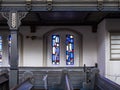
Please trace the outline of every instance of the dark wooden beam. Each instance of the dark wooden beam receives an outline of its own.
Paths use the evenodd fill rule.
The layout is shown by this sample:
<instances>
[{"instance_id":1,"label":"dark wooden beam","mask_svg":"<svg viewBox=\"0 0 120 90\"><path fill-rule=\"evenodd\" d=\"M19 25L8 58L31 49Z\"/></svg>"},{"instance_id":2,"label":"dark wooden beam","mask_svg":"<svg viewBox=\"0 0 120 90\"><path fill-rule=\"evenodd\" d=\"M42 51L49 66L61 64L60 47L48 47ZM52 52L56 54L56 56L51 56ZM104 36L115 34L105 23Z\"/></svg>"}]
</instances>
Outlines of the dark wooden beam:
<instances>
[{"instance_id":1,"label":"dark wooden beam","mask_svg":"<svg viewBox=\"0 0 120 90\"><path fill-rule=\"evenodd\" d=\"M31 25L30 27L31 31L31 33L35 33L36 31L36 26L34 25L35 26Z\"/></svg>"},{"instance_id":2,"label":"dark wooden beam","mask_svg":"<svg viewBox=\"0 0 120 90\"><path fill-rule=\"evenodd\" d=\"M102 21L109 16L110 13L106 13L97 21L97 25L98 24Z\"/></svg>"},{"instance_id":3,"label":"dark wooden beam","mask_svg":"<svg viewBox=\"0 0 120 90\"><path fill-rule=\"evenodd\" d=\"M92 26L92 32L95 33L97 32L98 26L97 24L93 25Z\"/></svg>"},{"instance_id":4,"label":"dark wooden beam","mask_svg":"<svg viewBox=\"0 0 120 90\"><path fill-rule=\"evenodd\" d=\"M86 21L87 21L92 12L88 12L83 20Z\"/></svg>"},{"instance_id":5,"label":"dark wooden beam","mask_svg":"<svg viewBox=\"0 0 120 90\"><path fill-rule=\"evenodd\" d=\"M36 16L40 22L42 20L40 16L39 12L35 12Z\"/></svg>"}]
</instances>

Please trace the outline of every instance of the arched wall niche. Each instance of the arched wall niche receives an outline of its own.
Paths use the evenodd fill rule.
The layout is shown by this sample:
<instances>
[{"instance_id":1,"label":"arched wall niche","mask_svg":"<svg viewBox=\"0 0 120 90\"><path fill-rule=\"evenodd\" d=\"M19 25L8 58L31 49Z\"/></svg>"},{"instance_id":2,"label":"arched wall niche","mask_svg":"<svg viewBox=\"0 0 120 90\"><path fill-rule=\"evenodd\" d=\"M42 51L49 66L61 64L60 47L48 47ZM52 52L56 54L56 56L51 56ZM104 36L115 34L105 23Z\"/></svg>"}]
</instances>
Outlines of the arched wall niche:
<instances>
[{"instance_id":1,"label":"arched wall niche","mask_svg":"<svg viewBox=\"0 0 120 90\"><path fill-rule=\"evenodd\" d=\"M82 52L82 34L79 32L73 29L65 28L58 28L51 30L45 33L43 37L44 38L43 43L43 56L44 54L43 59L43 66L52 67L70 67L68 66L77 67L83 65ZM66 65L66 44L65 46L66 36L68 34L73 35L74 37L74 65ZM52 42L52 35L59 35L60 37L60 64L58 65L53 65L52 62L52 48L51 44L52 46L51 40Z\"/></svg>"}]
</instances>

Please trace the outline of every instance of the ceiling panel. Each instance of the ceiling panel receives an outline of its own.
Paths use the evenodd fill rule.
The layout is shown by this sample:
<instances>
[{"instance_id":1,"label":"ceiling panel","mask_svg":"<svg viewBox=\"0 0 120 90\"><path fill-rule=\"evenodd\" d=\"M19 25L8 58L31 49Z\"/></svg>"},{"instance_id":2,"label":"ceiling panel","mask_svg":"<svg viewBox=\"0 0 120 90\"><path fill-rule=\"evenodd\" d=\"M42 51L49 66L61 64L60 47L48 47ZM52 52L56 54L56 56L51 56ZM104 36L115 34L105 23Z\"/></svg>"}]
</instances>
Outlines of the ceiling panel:
<instances>
[{"instance_id":1,"label":"ceiling panel","mask_svg":"<svg viewBox=\"0 0 120 90\"><path fill-rule=\"evenodd\" d=\"M63 12L30 12L22 21L22 25L96 25L102 20L105 18L120 18L120 13L118 12L89 12L91 11L87 12L74 12L76 11L72 12L73 11L69 12L65 12L61 11ZM0 23L1 27L3 25L7 25L7 20L4 19L1 15L0 13Z\"/></svg>"}]
</instances>

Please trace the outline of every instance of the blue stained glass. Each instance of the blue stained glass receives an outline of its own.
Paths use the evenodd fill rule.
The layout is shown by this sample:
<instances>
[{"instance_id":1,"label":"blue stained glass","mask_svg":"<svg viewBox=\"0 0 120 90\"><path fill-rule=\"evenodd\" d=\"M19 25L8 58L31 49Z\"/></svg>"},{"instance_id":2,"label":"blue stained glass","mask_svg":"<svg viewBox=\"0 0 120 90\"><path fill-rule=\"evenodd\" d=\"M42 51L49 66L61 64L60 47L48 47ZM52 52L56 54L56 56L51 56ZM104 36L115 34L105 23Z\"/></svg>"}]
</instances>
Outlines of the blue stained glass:
<instances>
[{"instance_id":1,"label":"blue stained glass","mask_svg":"<svg viewBox=\"0 0 120 90\"><path fill-rule=\"evenodd\" d=\"M9 35L8 40L8 44L10 48L11 46L11 35Z\"/></svg>"},{"instance_id":2,"label":"blue stained glass","mask_svg":"<svg viewBox=\"0 0 120 90\"><path fill-rule=\"evenodd\" d=\"M55 61L55 55L52 55L52 60Z\"/></svg>"},{"instance_id":3,"label":"blue stained glass","mask_svg":"<svg viewBox=\"0 0 120 90\"><path fill-rule=\"evenodd\" d=\"M0 52L2 49L2 44L0 42Z\"/></svg>"},{"instance_id":4,"label":"blue stained glass","mask_svg":"<svg viewBox=\"0 0 120 90\"><path fill-rule=\"evenodd\" d=\"M52 52L52 64L53 64L57 65L60 64L60 39L59 35L52 35L52 49L53 47Z\"/></svg>"},{"instance_id":5,"label":"blue stained glass","mask_svg":"<svg viewBox=\"0 0 120 90\"><path fill-rule=\"evenodd\" d=\"M66 51L66 55L70 54L68 53L70 52Z\"/></svg>"},{"instance_id":6,"label":"blue stained glass","mask_svg":"<svg viewBox=\"0 0 120 90\"><path fill-rule=\"evenodd\" d=\"M56 51L59 56L59 48L56 48Z\"/></svg>"},{"instance_id":7,"label":"blue stained glass","mask_svg":"<svg viewBox=\"0 0 120 90\"><path fill-rule=\"evenodd\" d=\"M10 55L11 57L10 53L11 55L11 35L9 35L8 38L8 49L9 57L8 57L10 61Z\"/></svg>"},{"instance_id":8,"label":"blue stained glass","mask_svg":"<svg viewBox=\"0 0 120 90\"><path fill-rule=\"evenodd\" d=\"M53 35L53 39L57 38L55 37L57 36Z\"/></svg>"},{"instance_id":9,"label":"blue stained glass","mask_svg":"<svg viewBox=\"0 0 120 90\"><path fill-rule=\"evenodd\" d=\"M72 52L70 54L71 59L72 58L74 58L74 56Z\"/></svg>"},{"instance_id":10,"label":"blue stained glass","mask_svg":"<svg viewBox=\"0 0 120 90\"><path fill-rule=\"evenodd\" d=\"M74 63L74 36L72 35L66 35L66 64L69 65L73 65Z\"/></svg>"},{"instance_id":11,"label":"blue stained glass","mask_svg":"<svg viewBox=\"0 0 120 90\"><path fill-rule=\"evenodd\" d=\"M74 43L74 40L72 39L69 41L72 43Z\"/></svg>"},{"instance_id":12,"label":"blue stained glass","mask_svg":"<svg viewBox=\"0 0 120 90\"><path fill-rule=\"evenodd\" d=\"M0 36L0 62L2 62L2 36Z\"/></svg>"}]
</instances>

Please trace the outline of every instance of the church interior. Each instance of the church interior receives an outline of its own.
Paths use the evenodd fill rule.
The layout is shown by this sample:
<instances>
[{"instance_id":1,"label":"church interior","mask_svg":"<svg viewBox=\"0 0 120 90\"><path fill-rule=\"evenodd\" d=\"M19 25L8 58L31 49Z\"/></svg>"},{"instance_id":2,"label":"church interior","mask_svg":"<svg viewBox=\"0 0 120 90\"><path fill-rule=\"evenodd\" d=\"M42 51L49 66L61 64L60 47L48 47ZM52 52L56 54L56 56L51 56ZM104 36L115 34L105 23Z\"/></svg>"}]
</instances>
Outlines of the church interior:
<instances>
[{"instance_id":1,"label":"church interior","mask_svg":"<svg viewBox=\"0 0 120 90\"><path fill-rule=\"evenodd\" d=\"M118 0L64 0L2 0L0 3L0 90L120 90L120 29L120 1Z\"/></svg>"}]
</instances>

